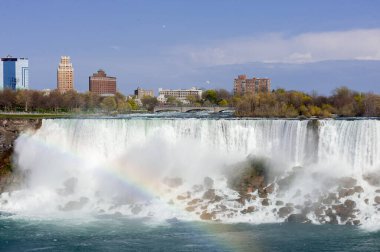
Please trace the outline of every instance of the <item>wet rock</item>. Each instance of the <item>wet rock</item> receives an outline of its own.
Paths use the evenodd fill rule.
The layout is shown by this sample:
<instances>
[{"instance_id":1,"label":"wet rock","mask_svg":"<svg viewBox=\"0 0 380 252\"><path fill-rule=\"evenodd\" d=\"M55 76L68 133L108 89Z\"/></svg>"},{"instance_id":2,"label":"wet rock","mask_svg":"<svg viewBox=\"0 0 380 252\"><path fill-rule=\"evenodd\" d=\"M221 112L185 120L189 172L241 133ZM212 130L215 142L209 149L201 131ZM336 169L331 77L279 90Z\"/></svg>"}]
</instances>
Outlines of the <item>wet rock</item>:
<instances>
[{"instance_id":1,"label":"wet rock","mask_svg":"<svg viewBox=\"0 0 380 252\"><path fill-rule=\"evenodd\" d=\"M187 205L194 205L199 203L203 201L200 199L196 199L198 198L194 199L188 202Z\"/></svg>"},{"instance_id":2,"label":"wet rock","mask_svg":"<svg viewBox=\"0 0 380 252\"><path fill-rule=\"evenodd\" d=\"M342 198L350 196L354 194L355 192L355 190L353 189L347 189L343 188L339 190L339 198Z\"/></svg>"},{"instance_id":3,"label":"wet rock","mask_svg":"<svg viewBox=\"0 0 380 252\"><path fill-rule=\"evenodd\" d=\"M262 196L267 193L264 188L267 188L268 178L267 168L266 160L261 158L249 157L247 161L239 163L235 165L230 169L228 169L227 176L227 182L229 187L237 191L242 195L253 192L260 189Z\"/></svg>"},{"instance_id":4,"label":"wet rock","mask_svg":"<svg viewBox=\"0 0 380 252\"><path fill-rule=\"evenodd\" d=\"M262 201L262 205L265 206L269 206L269 200L267 199L263 199Z\"/></svg>"},{"instance_id":5,"label":"wet rock","mask_svg":"<svg viewBox=\"0 0 380 252\"><path fill-rule=\"evenodd\" d=\"M87 203L88 203L89 199L85 197L82 197L78 200L80 201L70 201L66 203L63 207L61 206L57 207L62 211L74 211L82 209Z\"/></svg>"},{"instance_id":6,"label":"wet rock","mask_svg":"<svg viewBox=\"0 0 380 252\"><path fill-rule=\"evenodd\" d=\"M258 192L259 198L267 198L268 194L267 193L264 189L260 189Z\"/></svg>"},{"instance_id":7,"label":"wet rock","mask_svg":"<svg viewBox=\"0 0 380 252\"><path fill-rule=\"evenodd\" d=\"M200 214L200 219L205 220L210 220L215 219L215 212L209 213L207 211L203 211L201 215Z\"/></svg>"},{"instance_id":8,"label":"wet rock","mask_svg":"<svg viewBox=\"0 0 380 252\"><path fill-rule=\"evenodd\" d=\"M368 198L363 201L368 205L369 203L369 199Z\"/></svg>"},{"instance_id":9,"label":"wet rock","mask_svg":"<svg viewBox=\"0 0 380 252\"><path fill-rule=\"evenodd\" d=\"M338 224L338 222L336 214L334 214L331 208L328 208L325 212L326 216L330 218L329 219L328 221L325 221L330 224Z\"/></svg>"},{"instance_id":10,"label":"wet rock","mask_svg":"<svg viewBox=\"0 0 380 252\"><path fill-rule=\"evenodd\" d=\"M291 213L292 213L294 209L292 208L294 207L280 207L278 213L280 218L283 218L287 216Z\"/></svg>"},{"instance_id":11,"label":"wet rock","mask_svg":"<svg viewBox=\"0 0 380 252\"><path fill-rule=\"evenodd\" d=\"M360 220L355 220L354 219L353 224L357 226L360 225Z\"/></svg>"},{"instance_id":12,"label":"wet rock","mask_svg":"<svg viewBox=\"0 0 380 252\"><path fill-rule=\"evenodd\" d=\"M311 223L311 220L306 217L306 215L300 214L290 214L286 220L286 222L295 223Z\"/></svg>"},{"instance_id":13,"label":"wet rock","mask_svg":"<svg viewBox=\"0 0 380 252\"><path fill-rule=\"evenodd\" d=\"M376 196L374 199L374 201L376 204L380 204L380 196Z\"/></svg>"},{"instance_id":14,"label":"wet rock","mask_svg":"<svg viewBox=\"0 0 380 252\"><path fill-rule=\"evenodd\" d=\"M244 214L251 213L255 211L255 207L253 206L251 206L247 208L242 210L241 213Z\"/></svg>"},{"instance_id":15,"label":"wet rock","mask_svg":"<svg viewBox=\"0 0 380 252\"><path fill-rule=\"evenodd\" d=\"M276 201L275 205L278 206L280 206L284 205L284 202L282 201Z\"/></svg>"},{"instance_id":16,"label":"wet rock","mask_svg":"<svg viewBox=\"0 0 380 252\"><path fill-rule=\"evenodd\" d=\"M196 208L196 206L188 206L190 207L186 207L185 210L189 212L193 212Z\"/></svg>"},{"instance_id":17,"label":"wet rock","mask_svg":"<svg viewBox=\"0 0 380 252\"><path fill-rule=\"evenodd\" d=\"M215 191L214 189L210 189L208 190L204 193L202 198L208 200L214 200L215 196L216 196Z\"/></svg>"},{"instance_id":18,"label":"wet rock","mask_svg":"<svg viewBox=\"0 0 380 252\"><path fill-rule=\"evenodd\" d=\"M353 215L353 211L356 205L357 204L353 201L351 200L347 200L343 203L345 204L341 204L333 206L334 211L335 210L337 217L338 215L341 219L341 221L345 221L349 218L352 217L350 218L354 217Z\"/></svg>"},{"instance_id":19,"label":"wet rock","mask_svg":"<svg viewBox=\"0 0 380 252\"><path fill-rule=\"evenodd\" d=\"M177 200L183 200L191 198L190 197L190 193L186 193L186 195L179 195L177 196Z\"/></svg>"},{"instance_id":20,"label":"wet rock","mask_svg":"<svg viewBox=\"0 0 380 252\"><path fill-rule=\"evenodd\" d=\"M270 194L274 192L275 184L273 183L271 184L265 188L265 191Z\"/></svg>"},{"instance_id":21,"label":"wet rock","mask_svg":"<svg viewBox=\"0 0 380 252\"><path fill-rule=\"evenodd\" d=\"M294 208L299 210L303 208L301 205L296 205Z\"/></svg>"},{"instance_id":22,"label":"wet rock","mask_svg":"<svg viewBox=\"0 0 380 252\"><path fill-rule=\"evenodd\" d=\"M222 200L223 198L221 196L217 195L215 195L214 199L212 200L213 204L214 202L218 202Z\"/></svg>"},{"instance_id":23,"label":"wet rock","mask_svg":"<svg viewBox=\"0 0 380 252\"><path fill-rule=\"evenodd\" d=\"M342 187L347 188L351 188L355 186L357 182L357 180L353 178L349 177L342 177L344 178L340 178L338 182Z\"/></svg>"},{"instance_id":24,"label":"wet rock","mask_svg":"<svg viewBox=\"0 0 380 252\"><path fill-rule=\"evenodd\" d=\"M380 189L378 189L374 192L379 193L380 193Z\"/></svg>"},{"instance_id":25,"label":"wet rock","mask_svg":"<svg viewBox=\"0 0 380 252\"><path fill-rule=\"evenodd\" d=\"M294 204L292 203L286 203L286 207L294 207Z\"/></svg>"},{"instance_id":26,"label":"wet rock","mask_svg":"<svg viewBox=\"0 0 380 252\"><path fill-rule=\"evenodd\" d=\"M374 173L369 173L365 175L363 175L363 179L369 183L370 185L375 186L380 186L380 172L372 172Z\"/></svg>"},{"instance_id":27,"label":"wet rock","mask_svg":"<svg viewBox=\"0 0 380 252\"><path fill-rule=\"evenodd\" d=\"M173 178L164 178L163 183L172 188L176 188L182 185L183 184L183 180L180 178L177 177Z\"/></svg>"},{"instance_id":28,"label":"wet rock","mask_svg":"<svg viewBox=\"0 0 380 252\"><path fill-rule=\"evenodd\" d=\"M206 190L211 189L212 189L214 184L214 180L209 177L205 177L204 180L203 184Z\"/></svg>"},{"instance_id":29,"label":"wet rock","mask_svg":"<svg viewBox=\"0 0 380 252\"><path fill-rule=\"evenodd\" d=\"M363 193L364 191L364 189L360 186L355 186L354 189L355 192L358 193Z\"/></svg>"}]
</instances>

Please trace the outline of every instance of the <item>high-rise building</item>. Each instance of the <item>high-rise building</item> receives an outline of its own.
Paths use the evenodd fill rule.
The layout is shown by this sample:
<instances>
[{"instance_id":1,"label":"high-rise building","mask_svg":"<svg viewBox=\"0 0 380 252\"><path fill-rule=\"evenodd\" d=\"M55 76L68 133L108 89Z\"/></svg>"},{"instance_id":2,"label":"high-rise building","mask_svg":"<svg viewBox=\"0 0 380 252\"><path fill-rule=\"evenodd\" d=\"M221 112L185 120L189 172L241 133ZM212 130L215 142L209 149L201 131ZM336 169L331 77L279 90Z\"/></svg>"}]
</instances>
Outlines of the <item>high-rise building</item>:
<instances>
[{"instance_id":1,"label":"high-rise building","mask_svg":"<svg viewBox=\"0 0 380 252\"><path fill-rule=\"evenodd\" d=\"M144 96L148 96L153 97L154 95L153 90L149 90L143 89L139 87L138 87L134 92L138 99L142 99Z\"/></svg>"},{"instance_id":2,"label":"high-rise building","mask_svg":"<svg viewBox=\"0 0 380 252\"><path fill-rule=\"evenodd\" d=\"M29 66L27 58L14 58L10 56L4 57L6 58L1 58L0 65L0 89L9 89L13 90L20 89L28 89L29 83Z\"/></svg>"},{"instance_id":3,"label":"high-rise building","mask_svg":"<svg viewBox=\"0 0 380 252\"><path fill-rule=\"evenodd\" d=\"M73 67L69 56L62 56L57 71L57 87L58 91L62 92L62 93L70 90L74 90L74 69Z\"/></svg>"},{"instance_id":4,"label":"high-rise building","mask_svg":"<svg viewBox=\"0 0 380 252\"><path fill-rule=\"evenodd\" d=\"M100 69L98 72L89 77L89 91L98 94L98 95L107 96L115 95L116 91L116 77L110 77L106 75L105 71Z\"/></svg>"},{"instance_id":5,"label":"high-rise building","mask_svg":"<svg viewBox=\"0 0 380 252\"><path fill-rule=\"evenodd\" d=\"M269 93L270 91L270 82L271 82L269 78L257 78L255 77L251 79L247 79L247 75L239 75L238 78L234 79L234 94L237 95L253 94L252 95L259 93Z\"/></svg>"}]
</instances>

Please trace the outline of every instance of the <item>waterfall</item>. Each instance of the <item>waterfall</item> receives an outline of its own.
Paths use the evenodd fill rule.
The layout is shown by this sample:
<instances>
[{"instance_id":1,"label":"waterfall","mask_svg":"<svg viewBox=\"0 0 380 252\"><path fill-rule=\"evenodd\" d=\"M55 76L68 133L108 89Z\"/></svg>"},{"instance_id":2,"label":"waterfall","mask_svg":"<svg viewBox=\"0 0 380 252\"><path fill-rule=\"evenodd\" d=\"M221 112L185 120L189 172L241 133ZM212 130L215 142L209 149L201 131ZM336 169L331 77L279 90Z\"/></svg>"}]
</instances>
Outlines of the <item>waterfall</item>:
<instances>
[{"instance_id":1,"label":"waterfall","mask_svg":"<svg viewBox=\"0 0 380 252\"><path fill-rule=\"evenodd\" d=\"M29 175L25 188L13 193L3 193L0 199L0 209L6 211L31 214L55 214L80 209L83 214L96 212L129 213L134 211L130 204L136 201L136 195L155 205L140 212L151 216L155 212L167 211L167 203L178 196L176 190L162 189L159 185L165 177L179 177L184 179L183 190L189 191L207 175L215 180L215 187L226 195L236 198L236 193L228 189L221 170L250 156L264 157L271 160L272 169L279 171L291 171L294 166L303 166L306 172L295 187L285 194L270 196L269 199L275 202L275 198L298 204L304 203L294 200L294 196L301 188L305 197L312 192L313 187L321 187L323 182L315 182L316 174L323 174L323 178L331 176L350 176L363 183L363 175L380 172L380 120L296 120L208 119L188 118L184 119L142 118L131 119L44 119L40 129L36 132L24 134L17 139L15 150L18 169L28 171ZM272 209L264 210L261 205L254 205L263 212L251 221L276 221ZM171 208L170 214L164 217L177 217L184 212ZM365 195L372 198L376 187L361 185L370 191ZM226 205L236 209L236 205L226 201ZM361 212L369 214L373 211L365 210L364 204Z\"/></svg>"}]
</instances>

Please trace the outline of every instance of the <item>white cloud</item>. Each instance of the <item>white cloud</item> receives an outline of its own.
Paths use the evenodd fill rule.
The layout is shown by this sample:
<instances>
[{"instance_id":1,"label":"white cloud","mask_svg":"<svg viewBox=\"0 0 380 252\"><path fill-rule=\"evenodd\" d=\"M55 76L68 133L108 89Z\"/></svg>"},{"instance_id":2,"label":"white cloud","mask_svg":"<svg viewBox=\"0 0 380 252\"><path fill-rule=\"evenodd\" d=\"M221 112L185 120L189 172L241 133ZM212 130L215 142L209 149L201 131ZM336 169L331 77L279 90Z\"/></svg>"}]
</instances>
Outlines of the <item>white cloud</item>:
<instances>
[{"instance_id":1,"label":"white cloud","mask_svg":"<svg viewBox=\"0 0 380 252\"><path fill-rule=\"evenodd\" d=\"M263 34L252 37L237 38L221 41L210 41L201 45L186 45L177 47L173 53L178 57L183 57L191 63L201 66L223 65L230 64L241 64L249 62L270 62L299 63L314 62L328 60L350 60L355 59L376 60L380 60L380 29L360 29L356 30L329 32L311 33L306 33L293 36L286 36L280 33Z\"/></svg>"}]
</instances>

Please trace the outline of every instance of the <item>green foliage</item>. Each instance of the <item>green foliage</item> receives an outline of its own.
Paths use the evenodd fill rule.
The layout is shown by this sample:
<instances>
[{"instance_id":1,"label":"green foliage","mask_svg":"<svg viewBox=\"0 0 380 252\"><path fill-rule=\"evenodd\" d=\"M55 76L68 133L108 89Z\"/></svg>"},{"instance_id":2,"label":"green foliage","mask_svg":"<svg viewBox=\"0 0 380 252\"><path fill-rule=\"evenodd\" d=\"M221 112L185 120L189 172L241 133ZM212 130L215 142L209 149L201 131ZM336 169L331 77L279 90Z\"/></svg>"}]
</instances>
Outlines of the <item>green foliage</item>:
<instances>
[{"instance_id":1,"label":"green foliage","mask_svg":"<svg viewBox=\"0 0 380 252\"><path fill-rule=\"evenodd\" d=\"M139 108L139 106L138 105L134 99L128 99L127 102L133 111L134 110L138 110Z\"/></svg>"},{"instance_id":2,"label":"green foliage","mask_svg":"<svg viewBox=\"0 0 380 252\"><path fill-rule=\"evenodd\" d=\"M228 106L228 101L224 99L223 99L219 101L218 104L220 106Z\"/></svg>"},{"instance_id":3,"label":"green foliage","mask_svg":"<svg viewBox=\"0 0 380 252\"><path fill-rule=\"evenodd\" d=\"M202 96L204 100L208 101L212 104L216 104L218 99L216 90L207 90L203 92Z\"/></svg>"},{"instance_id":4,"label":"green foliage","mask_svg":"<svg viewBox=\"0 0 380 252\"><path fill-rule=\"evenodd\" d=\"M109 97L104 98L100 105L102 109L108 112L114 111L117 107L117 105L116 101L114 97L109 96Z\"/></svg>"},{"instance_id":5,"label":"green foliage","mask_svg":"<svg viewBox=\"0 0 380 252\"><path fill-rule=\"evenodd\" d=\"M158 101L156 97L146 96L144 96L141 101L142 101L142 102L146 109L147 108L149 111L153 111L154 107L158 104Z\"/></svg>"},{"instance_id":6,"label":"green foliage","mask_svg":"<svg viewBox=\"0 0 380 252\"><path fill-rule=\"evenodd\" d=\"M311 95L297 91L287 91L283 89L278 89L274 92L270 93L260 93L253 95L246 95L242 97L233 97L232 102L236 108L236 115L241 116L270 117L297 117L301 115L307 117L323 117L321 118L332 117L334 113L340 116L380 116L380 96L373 94L364 94L355 92L345 87L335 89L331 97L319 96L315 93Z\"/></svg>"}]
</instances>

